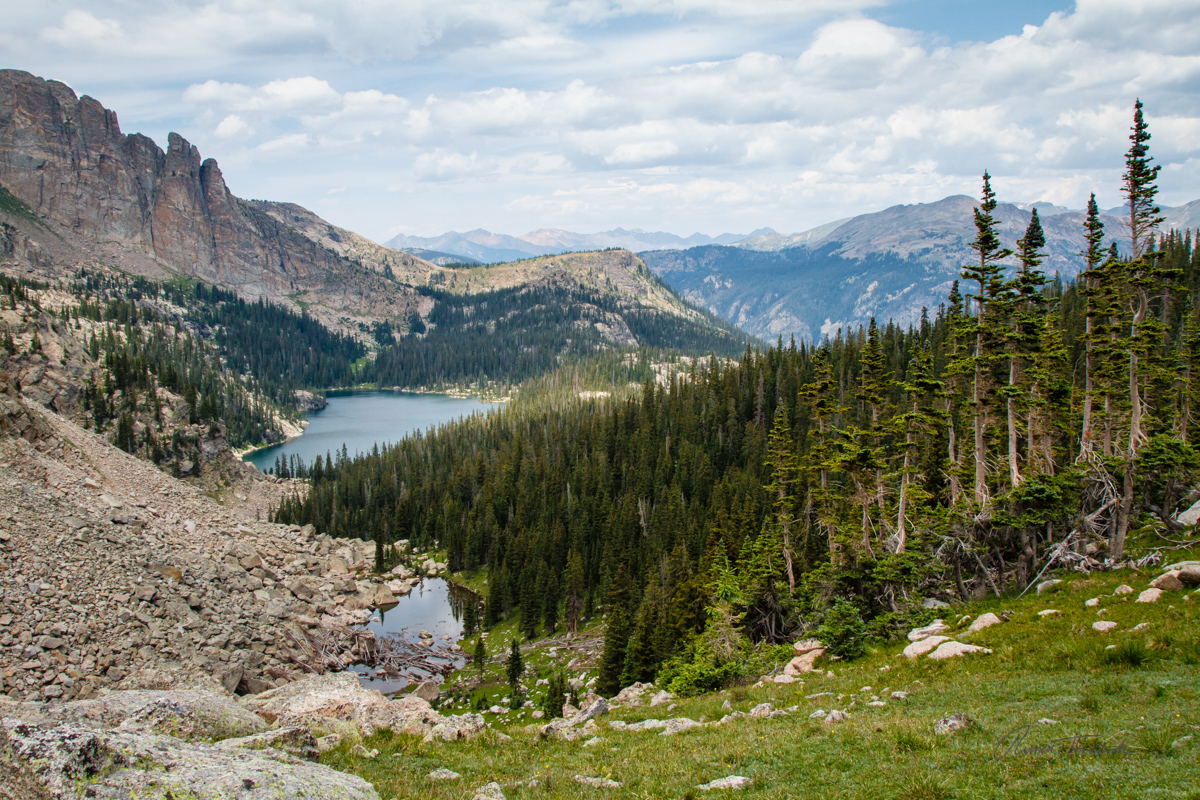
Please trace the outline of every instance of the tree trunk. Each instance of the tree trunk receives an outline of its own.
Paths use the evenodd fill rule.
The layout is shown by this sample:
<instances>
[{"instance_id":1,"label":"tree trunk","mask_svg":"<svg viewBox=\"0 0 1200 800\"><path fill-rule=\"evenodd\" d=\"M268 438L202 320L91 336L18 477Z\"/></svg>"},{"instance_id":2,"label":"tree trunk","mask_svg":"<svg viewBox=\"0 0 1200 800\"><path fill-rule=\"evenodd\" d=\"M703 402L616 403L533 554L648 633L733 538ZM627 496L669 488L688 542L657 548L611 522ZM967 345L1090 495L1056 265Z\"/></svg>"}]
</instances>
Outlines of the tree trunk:
<instances>
[{"instance_id":1,"label":"tree trunk","mask_svg":"<svg viewBox=\"0 0 1200 800\"><path fill-rule=\"evenodd\" d=\"M1010 483L1013 489L1021 484L1021 478L1018 461L1018 439L1016 419L1016 407L1015 398L1010 394L1007 401L1008 453ZM1010 366L1009 385L1010 389L1015 386L1017 378L1017 369L1015 357L1010 359Z\"/></svg>"},{"instance_id":2,"label":"tree trunk","mask_svg":"<svg viewBox=\"0 0 1200 800\"><path fill-rule=\"evenodd\" d=\"M961 561L961 556L956 556L954 564L954 576L956 587L959 593L960 600L964 602L970 601L968 595L962 576Z\"/></svg>"},{"instance_id":3,"label":"tree trunk","mask_svg":"<svg viewBox=\"0 0 1200 800\"><path fill-rule=\"evenodd\" d=\"M982 333L977 338L977 344L973 394L974 405L973 412L974 446L975 473L974 486L974 499L977 504L982 506L987 498L984 425L984 412L982 406L982 367L980 351L982 344Z\"/></svg>"},{"instance_id":4,"label":"tree trunk","mask_svg":"<svg viewBox=\"0 0 1200 800\"><path fill-rule=\"evenodd\" d=\"M960 463L956 438L956 431L953 418L950 412L951 401L947 400L947 422L948 456L951 464L950 479L951 507L957 507L962 490L960 479Z\"/></svg>"},{"instance_id":5,"label":"tree trunk","mask_svg":"<svg viewBox=\"0 0 1200 800\"><path fill-rule=\"evenodd\" d=\"M1086 345L1084 367L1085 365L1085 379L1080 446L1080 458L1084 460L1090 460L1093 453L1093 430L1092 409L1094 389L1094 372L1092 332L1093 324L1089 298L1085 321L1085 339Z\"/></svg>"},{"instance_id":6,"label":"tree trunk","mask_svg":"<svg viewBox=\"0 0 1200 800\"><path fill-rule=\"evenodd\" d=\"M1130 358L1129 387L1131 408L1130 412L1129 457L1133 458L1142 444L1144 437L1142 430L1143 405L1140 396L1140 381L1138 352L1142 338L1139 328L1149 314L1149 298L1145 290L1138 290L1138 306L1132 320L1129 347Z\"/></svg>"},{"instance_id":7,"label":"tree trunk","mask_svg":"<svg viewBox=\"0 0 1200 800\"><path fill-rule=\"evenodd\" d=\"M1109 547L1109 552L1114 561L1119 561L1123 556L1123 551L1131 517L1134 495L1133 466L1132 461L1128 461L1124 468L1122 497L1118 508L1117 525L1111 536Z\"/></svg>"},{"instance_id":8,"label":"tree trunk","mask_svg":"<svg viewBox=\"0 0 1200 800\"><path fill-rule=\"evenodd\" d=\"M795 591L795 580L792 555L790 547L790 537L786 526L785 525L783 540L783 556L785 561L789 587L789 596L793 596Z\"/></svg>"},{"instance_id":9,"label":"tree trunk","mask_svg":"<svg viewBox=\"0 0 1200 800\"><path fill-rule=\"evenodd\" d=\"M912 432L908 431L906 435L906 446L899 493L897 519L897 530L896 535L897 539L896 554L905 553L907 532L906 527L906 515L908 499L909 470L911 466Z\"/></svg>"},{"instance_id":10,"label":"tree trunk","mask_svg":"<svg viewBox=\"0 0 1200 800\"><path fill-rule=\"evenodd\" d=\"M1103 452L1106 457L1111 456L1113 452L1113 443L1112 402L1111 395L1105 394L1104 402L1105 412L1104 410L1105 424L1103 447Z\"/></svg>"}]
</instances>

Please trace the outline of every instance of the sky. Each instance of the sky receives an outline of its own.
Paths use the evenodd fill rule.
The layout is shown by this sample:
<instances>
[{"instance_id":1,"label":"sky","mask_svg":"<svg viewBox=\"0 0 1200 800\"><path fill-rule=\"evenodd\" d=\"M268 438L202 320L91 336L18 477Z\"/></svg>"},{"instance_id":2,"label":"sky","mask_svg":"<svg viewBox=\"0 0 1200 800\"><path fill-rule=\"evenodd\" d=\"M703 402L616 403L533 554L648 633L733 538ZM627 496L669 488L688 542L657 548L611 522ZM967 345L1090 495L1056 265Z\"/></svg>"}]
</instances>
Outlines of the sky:
<instances>
[{"instance_id":1,"label":"sky","mask_svg":"<svg viewBox=\"0 0 1200 800\"><path fill-rule=\"evenodd\" d=\"M930 202L952 194L978 195L981 172L989 170L1001 199L1081 207L1094 190L1103 208L1120 204L1120 179L1134 99L1144 101L1164 205L1200 199L1200 0L617 0L40 0L0 0L0 65L59 80L117 111L124 132L144 132L162 145L174 130L218 162L234 194L295 203L380 242L400 233L425 236L481 228L515 235L546 227L589 233L618 227L714 235L768 227L788 233L902 203Z\"/></svg>"}]
</instances>

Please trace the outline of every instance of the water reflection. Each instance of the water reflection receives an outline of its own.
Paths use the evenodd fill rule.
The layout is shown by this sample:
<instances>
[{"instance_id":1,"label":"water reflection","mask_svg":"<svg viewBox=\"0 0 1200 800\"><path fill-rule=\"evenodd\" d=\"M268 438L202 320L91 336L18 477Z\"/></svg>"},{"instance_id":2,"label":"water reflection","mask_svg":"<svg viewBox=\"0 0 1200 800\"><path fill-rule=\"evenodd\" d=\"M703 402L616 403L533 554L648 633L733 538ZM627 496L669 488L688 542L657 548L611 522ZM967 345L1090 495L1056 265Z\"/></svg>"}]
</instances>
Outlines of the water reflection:
<instances>
[{"instance_id":1,"label":"water reflection","mask_svg":"<svg viewBox=\"0 0 1200 800\"><path fill-rule=\"evenodd\" d=\"M332 455L335 459L344 446L348 456L352 457L357 453L370 453L374 447L396 442L413 433L426 430L476 412L486 412L496 406L473 398L455 398L444 395L383 391L362 391L358 392L329 392L327 408L307 415L309 425L301 436L275 446L251 452L244 458L264 472L274 467L277 458L287 461L295 457L308 466L317 458Z\"/></svg>"},{"instance_id":2,"label":"water reflection","mask_svg":"<svg viewBox=\"0 0 1200 800\"><path fill-rule=\"evenodd\" d=\"M431 634L436 645L443 650L462 637L462 620L465 603L478 597L473 593L439 578L426 578L406 596L399 598L396 605L375 610L366 626L379 637L396 636L413 643L419 643L422 630ZM405 676L388 676L364 665L356 665L350 668L358 674L364 686L389 694L401 691L411 683ZM456 668L465 664L466 654L457 652L454 663ZM419 679L433 678L440 681L442 677L418 670Z\"/></svg>"}]
</instances>

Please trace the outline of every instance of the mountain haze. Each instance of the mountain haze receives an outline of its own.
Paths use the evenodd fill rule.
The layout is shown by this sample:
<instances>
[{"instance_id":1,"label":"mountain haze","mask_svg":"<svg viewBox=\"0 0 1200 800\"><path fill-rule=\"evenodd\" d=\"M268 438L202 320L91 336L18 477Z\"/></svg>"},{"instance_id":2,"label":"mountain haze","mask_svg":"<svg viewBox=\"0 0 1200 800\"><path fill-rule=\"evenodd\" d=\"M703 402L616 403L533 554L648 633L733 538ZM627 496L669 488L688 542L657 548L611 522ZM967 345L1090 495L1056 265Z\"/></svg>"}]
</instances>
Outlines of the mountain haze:
<instances>
[{"instance_id":1,"label":"mountain haze","mask_svg":"<svg viewBox=\"0 0 1200 800\"><path fill-rule=\"evenodd\" d=\"M927 204L899 205L877 212L834 222L800 233L749 237L730 247L706 247L641 253L651 269L686 298L758 336L773 339L779 336L816 340L840 327L864 325L873 317L907 323L918 320L923 307L933 310L943 301L962 266L975 258L969 245L975 236L973 213L978 201L960 194ZM1070 279L1082 268L1084 213L1042 203L1023 205L1000 203L993 215L1004 246L1013 248L1029 223L1032 208L1038 208L1047 241L1043 270ZM1164 229L1196 227L1199 201L1164 211ZM1127 239L1127 226L1121 216L1103 215L1107 242L1116 241L1119 248Z\"/></svg>"},{"instance_id":2,"label":"mountain haze","mask_svg":"<svg viewBox=\"0 0 1200 800\"><path fill-rule=\"evenodd\" d=\"M509 261L535 256L615 248L637 251L660 249L682 249L713 244L732 244L745 239L745 235L728 233L713 237L697 233L685 238L670 233L618 228L593 234L583 234L557 229L541 229L516 237L477 229L463 233L451 231L436 237L424 237L399 235L385 243L389 247L412 252L431 250L489 263ZM764 228L754 232L750 236L771 234L772 230Z\"/></svg>"}]
</instances>

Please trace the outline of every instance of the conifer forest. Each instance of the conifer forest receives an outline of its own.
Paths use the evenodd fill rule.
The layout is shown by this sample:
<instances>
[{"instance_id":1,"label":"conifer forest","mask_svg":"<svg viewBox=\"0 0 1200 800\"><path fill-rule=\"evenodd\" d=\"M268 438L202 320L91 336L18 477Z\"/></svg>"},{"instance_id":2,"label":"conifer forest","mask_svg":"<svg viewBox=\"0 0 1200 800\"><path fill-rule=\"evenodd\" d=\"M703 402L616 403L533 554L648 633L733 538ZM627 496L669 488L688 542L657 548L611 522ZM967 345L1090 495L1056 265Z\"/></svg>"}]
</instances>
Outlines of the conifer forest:
<instances>
[{"instance_id":1,"label":"conifer forest","mask_svg":"<svg viewBox=\"0 0 1200 800\"><path fill-rule=\"evenodd\" d=\"M1140 102L1135 109L1123 179L1128 230L1105 232L1093 194L1086 219L1087 269L1067 282L1040 270L1046 241L1036 210L1015 251L1001 247L991 212L997 204L987 172L974 218L973 259L942 305L906 329L882 320L814 344L778 341L767 349L747 349L741 359L699 359L682 378L645 382L637 396L550 409L515 405L487 421L469 420L359 458L317 460L308 496L283 502L277 519L388 544L403 539L446 547L452 570L487 570L485 625L515 617L530 638L606 614L600 692L655 677L680 691L711 689L735 677L753 647L791 641L820 623L864 625L868 635L889 636L920 617L923 598L979 596L1029 586L1047 567L1068 565L1085 554L1119 564L1130 536L1156 537L1168 546L1178 527L1173 514L1197 498L1184 493L1200 461L1194 442L1200 402L1200 259L1189 231L1162 231L1155 201L1158 175Z\"/></svg>"}]
</instances>

